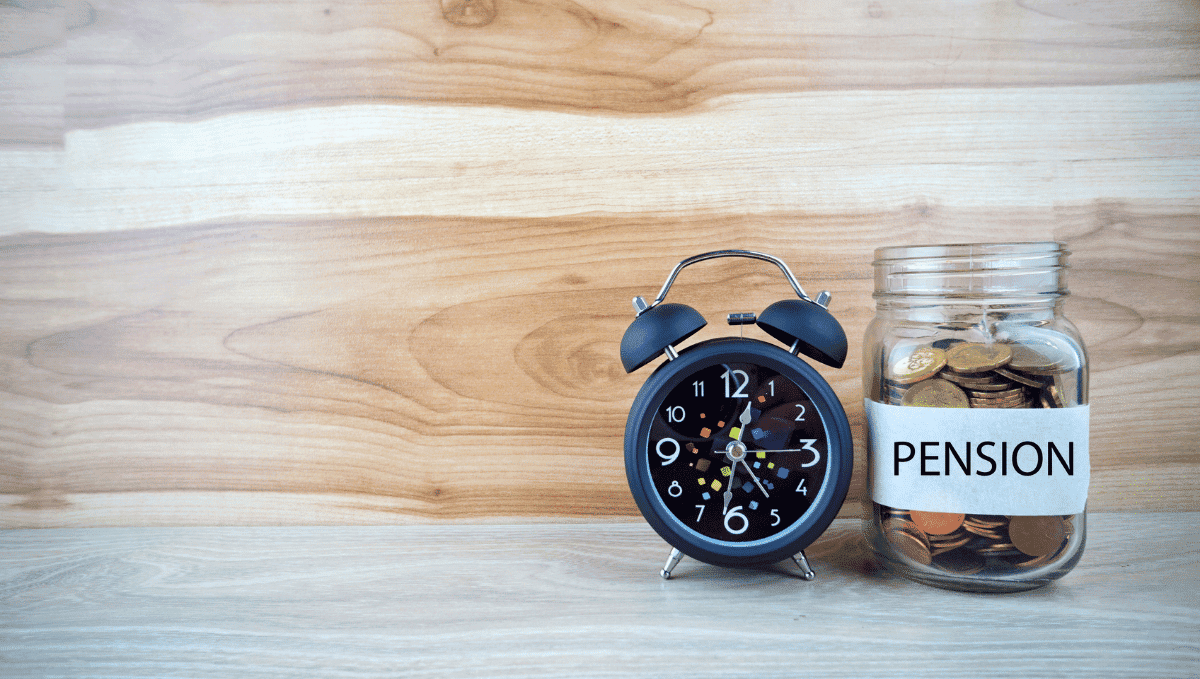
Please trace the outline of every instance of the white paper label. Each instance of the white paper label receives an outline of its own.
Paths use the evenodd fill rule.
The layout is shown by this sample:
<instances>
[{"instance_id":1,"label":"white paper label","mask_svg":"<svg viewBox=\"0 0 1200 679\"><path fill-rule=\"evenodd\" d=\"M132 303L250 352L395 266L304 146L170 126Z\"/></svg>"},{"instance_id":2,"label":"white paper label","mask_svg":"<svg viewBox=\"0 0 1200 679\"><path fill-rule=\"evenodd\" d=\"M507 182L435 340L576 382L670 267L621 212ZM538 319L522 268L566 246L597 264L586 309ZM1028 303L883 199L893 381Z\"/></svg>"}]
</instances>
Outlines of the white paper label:
<instances>
[{"instance_id":1,"label":"white paper label","mask_svg":"<svg viewBox=\"0 0 1200 679\"><path fill-rule=\"evenodd\" d=\"M1064 515L1080 513L1085 507L1090 476L1089 443L1089 406L1038 409L935 408L886 405L865 399L871 457L871 492L874 502L898 509L1001 515Z\"/></svg>"}]
</instances>

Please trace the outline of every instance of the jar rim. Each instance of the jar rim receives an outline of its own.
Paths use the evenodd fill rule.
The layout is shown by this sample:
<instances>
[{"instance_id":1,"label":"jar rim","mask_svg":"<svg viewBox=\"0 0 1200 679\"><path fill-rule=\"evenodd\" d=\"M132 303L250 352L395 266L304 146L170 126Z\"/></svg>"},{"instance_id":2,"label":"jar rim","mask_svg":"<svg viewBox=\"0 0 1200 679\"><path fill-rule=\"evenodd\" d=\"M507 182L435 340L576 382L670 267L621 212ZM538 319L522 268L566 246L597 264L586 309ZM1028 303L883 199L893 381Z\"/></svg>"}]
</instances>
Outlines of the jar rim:
<instances>
[{"instance_id":1,"label":"jar rim","mask_svg":"<svg viewBox=\"0 0 1200 679\"><path fill-rule=\"evenodd\" d=\"M1056 241L916 245L878 248L875 252L875 294L876 298L925 297L1027 298L1047 295L1059 298L1067 293L1065 274L1069 252L1065 243Z\"/></svg>"},{"instance_id":2,"label":"jar rim","mask_svg":"<svg viewBox=\"0 0 1200 679\"><path fill-rule=\"evenodd\" d=\"M1065 258L1070 253L1066 243L1058 241L1031 241L1027 242L996 242L910 245L904 246L889 246L877 248L874 252L875 259L874 264L898 263L908 260L960 260L966 258L980 257L984 258L1043 257Z\"/></svg>"}]
</instances>

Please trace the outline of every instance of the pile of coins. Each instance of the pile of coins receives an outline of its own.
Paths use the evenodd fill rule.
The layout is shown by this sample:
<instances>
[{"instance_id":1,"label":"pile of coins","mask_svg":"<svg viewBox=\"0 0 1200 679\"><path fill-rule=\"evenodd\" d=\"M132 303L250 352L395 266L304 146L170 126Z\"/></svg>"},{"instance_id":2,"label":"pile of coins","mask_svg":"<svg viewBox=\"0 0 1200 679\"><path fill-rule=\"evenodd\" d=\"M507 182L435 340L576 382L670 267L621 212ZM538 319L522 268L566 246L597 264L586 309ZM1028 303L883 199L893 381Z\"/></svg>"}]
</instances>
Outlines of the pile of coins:
<instances>
[{"instance_id":1,"label":"pile of coins","mask_svg":"<svg viewBox=\"0 0 1200 679\"><path fill-rule=\"evenodd\" d=\"M1055 561L1066 547L1074 531L1073 516L1005 516L895 510L876 504L877 518L885 537L898 553L922 566L932 566L948 573L959 575L973 575L987 570L996 573L1033 568Z\"/></svg>"},{"instance_id":2,"label":"pile of coins","mask_svg":"<svg viewBox=\"0 0 1200 679\"><path fill-rule=\"evenodd\" d=\"M884 386L884 403L920 407L1029 408L1065 408L1078 402L1078 381L1075 377L1080 358L1050 343L1024 344L994 342L989 344L944 340L939 342L908 347L888 365Z\"/></svg>"},{"instance_id":3,"label":"pile of coins","mask_svg":"<svg viewBox=\"0 0 1200 679\"><path fill-rule=\"evenodd\" d=\"M1079 376L1081 357L1047 338L1034 337L1025 341L981 343L947 340L901 347L894 351L885 368L879 401L892 405L951 408L1063 408L1082 403ZM1007 516L911 511L875 504L876 522L895 551L917 564L957 575L999 574L1051 564L1065 549L1074 531L1072 516Z\"/></svg>"}]
</instances>

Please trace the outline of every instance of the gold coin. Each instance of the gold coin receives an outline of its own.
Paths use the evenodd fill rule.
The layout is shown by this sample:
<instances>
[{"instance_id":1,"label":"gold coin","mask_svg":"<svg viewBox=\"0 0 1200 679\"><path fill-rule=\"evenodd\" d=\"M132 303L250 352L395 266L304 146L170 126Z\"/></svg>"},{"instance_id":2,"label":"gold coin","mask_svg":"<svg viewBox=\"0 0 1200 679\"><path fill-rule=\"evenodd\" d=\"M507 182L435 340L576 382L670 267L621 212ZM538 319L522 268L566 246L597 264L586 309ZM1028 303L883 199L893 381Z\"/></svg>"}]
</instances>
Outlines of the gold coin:
<instances>
[{"instance_id":1,"label":"gold coin","mask_svg":"<svg viewBox=\"0 0 1200 679\"><path fill-rule=\"evenodd\" d=\"M902 404L906 406L950 408L965 408L970 407L970 402L966 393L961 389L948 381L940 379L931 379L916 383L904 394Z\"/></svg>"},{"instance_id":2,"label":"gold coin","mask_svg":"<svg viewBox=\"0 0 1200 679\"><path fill-rule=\"evenodd\" d=\"M1061 548L1067 535L1065 523L1060 516L1012 516L1009 523L1008 533L1013 545L1021 552L1030 556L1041 557L1052 553Z\"/></svg>"},{"instance_id":3,"label":"gold coin","mask_svg":"<svg viewBox=\"0 0 1200 679\"><path fill-rule=\"evenodd\" d=\"M972 398L976 398L986 400L1018 400L1024 397L1026 393L1024 386L1002 391L979 391L976 393L971 393ZM976 390L968 389L969 393Z\"/></svg>"},{"instance_id":4,"label":"gold coin","mask_svg":"<svg viewBox=\"0 0 1200 679\"><path fill-rule=\"evenodd\" d=\"M920 346L892 363L890 374L891 381L900 384L911 384L933 376L939 372L946 364L946 353L931 346Z\"/></svg>"},{"instance_id":5,"label":"gold coin","mask_svg":"<svg viewBox=\"0 0 1200 679\"><path fill-rule=\"evenodd\" d=\"M1012 355L1008 368L1033 375L1046 376L1053 375L1077 369L1079 365L1078 357L1065 349L1049 342L1039 341L1035 343L1010 344Z\"/></svg>"},{"instance_id":6,"label":"gold coin","mask_svg":"<svg viewBox=\"0 0 1200 679\"><path fill-rule=\"evenodd\" d=\"M1017 385L1013 382L995 377L996 373L984 373L984 377L963 375L952 371L944 371L940 374L941 378L951 381L958 385L968 389L983 391L996 391L1010 389Z\"/></svg>"},{"instance_id":7,"label":"gold coin","mask_svg":"<svg viewBox=\"0 0 1200 679\"><path fill-rule=\"evenodd\" d=\"M911 511L911 518L915 525L928 535L945 535L956 531L963 523L965 515L960 513L931 512L921 511Z\"/></svg>"},{"instance_id":8,"label":"gold coin","mask_svg":"<svg viewBox=\"0 0 1200 679\"><path fill-rule=\"evenodd\" d=\"M1012 352L1008 345L997 343L988 344L976 343L963 343L950 348L946 353L946 364L950 369L960 373L978 373L990 371L1005 365L1012 359Z\"/></svg>"},{"instance_id":9,"label":"gold coin","mask_svg":"<svg viewBox=\"0 0 1200 679\"><path fill-rule=\"evenodd\" d=\"M1031 387L1040 388L1045 385L1045 382L1034 379L1019 372L1005 368L998 368L995 372L999 375L1018 383Z\"/></svg>"}]
</instances>

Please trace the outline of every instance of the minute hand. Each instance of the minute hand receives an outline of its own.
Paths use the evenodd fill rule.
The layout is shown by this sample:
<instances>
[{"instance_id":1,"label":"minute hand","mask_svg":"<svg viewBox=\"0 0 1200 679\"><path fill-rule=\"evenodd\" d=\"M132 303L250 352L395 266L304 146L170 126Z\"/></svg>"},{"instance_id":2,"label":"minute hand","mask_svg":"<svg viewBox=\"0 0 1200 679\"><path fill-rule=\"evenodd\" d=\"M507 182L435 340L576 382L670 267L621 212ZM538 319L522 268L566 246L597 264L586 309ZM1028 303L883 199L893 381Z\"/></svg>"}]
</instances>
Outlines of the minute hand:
<instances>
[{"instance_id":1,"label":"minute hand","mask_svg":"<svg viewBox=\"0 0 1200 679\"><path fill-rule=\"evenodd\" d=\"M814 439L800 439L800 442L804 444L802 448L784 449L750 450L748 453L764 453L762 454L772 453L808 452L813 454L813 460L806 464L800 465L803 467L810 467L816 464L820 461L821 453L813 445L818 440Z\"/></svg>"},{"instance_id":2,"label":"minute hand","mask_svg":"<svg viewBox=\"0 0 1200 679\"><path fill-rule=\"evenodd\" d=\"M767 491L754 473L744 459L740 460L753 481L764 495L764 496L768 498L770 497Z\"/></svg>"},{"instance_id":3,"label":"minute hand","mask_svg":"<svg viewBox=\"0 0 1200 679\"><path fill-rule=\"evenodd\" d=\"M787 449L778 449L762 450L754 449L747 451L748 454L755 453L776 453L799 452L813 452L812 447L803 447L805 448Z\"/></svg>"}]
</instances>

